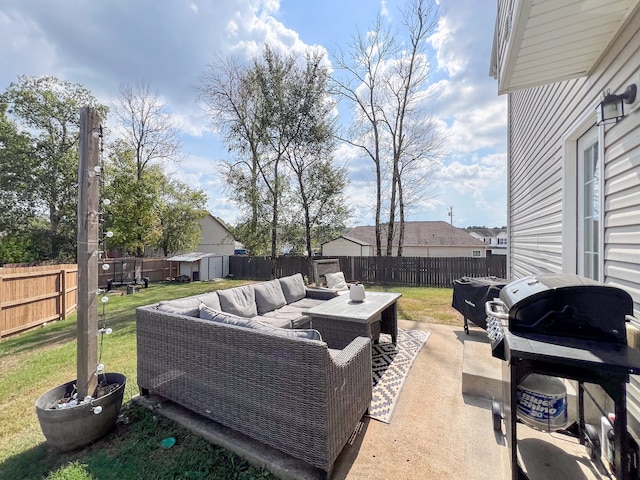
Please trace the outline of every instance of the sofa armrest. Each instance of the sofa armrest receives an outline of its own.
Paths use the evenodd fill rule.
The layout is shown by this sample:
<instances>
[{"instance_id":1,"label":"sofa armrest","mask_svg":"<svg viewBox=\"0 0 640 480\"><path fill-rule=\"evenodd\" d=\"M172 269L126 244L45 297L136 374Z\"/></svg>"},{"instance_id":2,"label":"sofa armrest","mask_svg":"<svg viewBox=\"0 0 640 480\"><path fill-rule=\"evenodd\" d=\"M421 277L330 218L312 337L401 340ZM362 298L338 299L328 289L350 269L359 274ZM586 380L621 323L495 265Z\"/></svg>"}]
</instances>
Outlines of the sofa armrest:
<instances>
[{"instance_id":1,"label":"sofa armrest","mask_svg":"<svg viewBox=\"0 0 640 480\"><path fill-rule=\"evenodd\" d=\"M371 358L372 352L370 339L366 337L357 337L336 355L332 357L336 365L340 367L346 366L356 358L362 355L366 364L367 357L364 352L368 352L369 359ZM371 371L371 367L368 367L369 371Z\"/></svg>"},{"instance_id":2,"label":"sofa armrest","mask_svg":"<svg viewBox=\"0 0 640 480\"><path fill-rule=\"evenodd\" d=\"M357 337L336 355L331 355L332 361L327 376L328 383L326 403L327 407L326 422L326 430L329 434L329 441L327 446L330 458L336 458L346 443L362 417L369 408L372 398L372 350L370 338L362 337Z\"/></svg>"},{"instance_id":3,"label":"sofa armrest","mask_svg":"<svg viewBox=\"0 0 640 480\"><path fill-rule=\"evenodd\" d=\"M328 300L337 296L338 296L338 292L333 289L324 288L320 287L306 287L306 298L314 299L319 300Z\"/></svg>"}]
</instances>

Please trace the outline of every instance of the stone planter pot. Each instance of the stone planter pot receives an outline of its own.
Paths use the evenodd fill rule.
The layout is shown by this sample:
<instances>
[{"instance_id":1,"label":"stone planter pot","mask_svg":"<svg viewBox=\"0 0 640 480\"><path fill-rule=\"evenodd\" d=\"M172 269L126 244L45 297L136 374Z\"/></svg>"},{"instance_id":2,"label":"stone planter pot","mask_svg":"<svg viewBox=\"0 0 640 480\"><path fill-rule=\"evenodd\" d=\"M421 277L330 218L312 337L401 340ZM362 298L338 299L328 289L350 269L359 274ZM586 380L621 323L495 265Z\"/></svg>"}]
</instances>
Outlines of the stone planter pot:
<instances>
[{"instance_id":1,"label":"stone planter pot","mask_svg":"<svg viewBox=\"0 0 640 480\"><path fill-rule=\"evenodd\" d=\"M43 394L36 402L35 406L42 431L47 441L58 451L70 451L87 445L99 439L113 428L121 408L126 382L126 377L118 373L106 373L107 383L112 384L116 383L120 385L113 391L88 403L62 409L52 409L46 408L72 391L75 380L59 386ZM103 407L101 413L95 414L92 409L97 406Z\"/></svg>"}]
</instances>

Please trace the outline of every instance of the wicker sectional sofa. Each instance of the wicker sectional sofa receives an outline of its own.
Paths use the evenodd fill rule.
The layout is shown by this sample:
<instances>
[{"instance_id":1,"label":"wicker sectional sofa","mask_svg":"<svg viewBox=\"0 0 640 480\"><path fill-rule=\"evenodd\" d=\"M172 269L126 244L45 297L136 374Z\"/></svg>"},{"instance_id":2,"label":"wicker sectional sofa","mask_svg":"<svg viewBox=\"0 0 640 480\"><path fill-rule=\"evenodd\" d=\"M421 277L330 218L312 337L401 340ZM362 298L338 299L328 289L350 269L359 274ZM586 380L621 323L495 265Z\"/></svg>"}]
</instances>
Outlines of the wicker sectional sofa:
<instances>
[{"instance_id":1,"label":"wicker sectional sofa","mask_svg":"<svg viewBox=\"0 0 640 480\"><path fill-rule=\"evenodd\" d=\"M371 345L368 339L359 336L342 350L329 349L316 331L307 328L309 319L300 312L328 293L305 288L300 274L269 282L229 289L170 302L140 307L136 310L137 334L138 383L143 395L157 394L199 414L324 470L329 477L334 462L371 403ZM252 313L248 300L252 293L247 287L252 287L257 315L242 317L237 312ZM282 303L279 291L284 295L286 303L272 310L264 309ZM215 302L212 294L218 294L219 305L210 306ZM277 300L267 298L267 294L273 294Z\"/></svg>"}]
</instances>

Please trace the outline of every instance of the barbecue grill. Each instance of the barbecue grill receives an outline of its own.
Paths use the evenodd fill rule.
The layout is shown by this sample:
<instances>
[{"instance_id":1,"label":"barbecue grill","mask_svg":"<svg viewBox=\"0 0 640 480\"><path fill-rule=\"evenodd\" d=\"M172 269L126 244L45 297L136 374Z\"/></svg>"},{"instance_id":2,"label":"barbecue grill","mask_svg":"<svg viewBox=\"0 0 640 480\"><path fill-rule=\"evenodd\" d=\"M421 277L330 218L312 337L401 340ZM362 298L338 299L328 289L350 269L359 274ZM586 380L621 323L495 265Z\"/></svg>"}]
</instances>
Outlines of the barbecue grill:
<instances>
[{"instance_id":1,"label":"barbecue grill","mask_svg":"<svg viewBox=\"0 0 640 480\"><path fill-rule=\"evenodd\" d=\"M453 281L453 294L452 307L462 314L464 319L464 329L466 334L469 334L468 321L486 330L487 327L485 307L485 303L498 297L501 290L509 281L495 276L478 278L464 277Z\"/></svg>"},{"instance_id":2,"label":"barbecue grill","mask_svg":"<svg viewBox=\"0 0 640 480\"><path fill-rule=\"evenodd\" d=\"M578 384L578 421L574 428L568 428L564 433L575 432L581 443L590 446L597 440L588 435L591 426L585 424L584 415L585 393L594 400L585 388L585 383L599 385L615 404L613 471L616 479L638 478L638 448L627 431L626 388L630 374L640 373L640 352L627 346L626 327L627 316L633 314L633 300L624 290L575 275L545 274L519 279L501 288L499 300L486 301L486 312L489 318L487 330L494 356L503 360L503 404L494 404L494 428L501 429L501 421L504 417L507 441L511 449L512 479L528 479L517 462L517 388L531 373L576 380ZM598 458L596 447L591 449L593 460Z\"/></svg>"}]
</instances>

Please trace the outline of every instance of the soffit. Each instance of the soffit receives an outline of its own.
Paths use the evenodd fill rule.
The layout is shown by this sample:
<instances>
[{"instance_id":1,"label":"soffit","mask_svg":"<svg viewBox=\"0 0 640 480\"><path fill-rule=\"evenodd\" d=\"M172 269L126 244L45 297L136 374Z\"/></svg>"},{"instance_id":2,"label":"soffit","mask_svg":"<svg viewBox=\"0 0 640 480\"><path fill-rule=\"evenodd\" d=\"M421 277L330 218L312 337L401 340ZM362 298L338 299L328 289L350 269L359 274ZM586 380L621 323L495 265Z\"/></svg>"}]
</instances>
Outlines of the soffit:
<instances>
[{"instance_id":1,"label":"soffit","mask_svg":"<svg viewBox=\"0 0 640 480\"><path fill-rule=\"evenodd\" d=\"M511 14L500 19L496 33L504 38L495 39L500 48L499 57L493 59L500 63L499 94L531 87L584 76L590 72L616 36L631 13L640 4L640 0L514 0Z\"/></svg>"}]
</instances>

